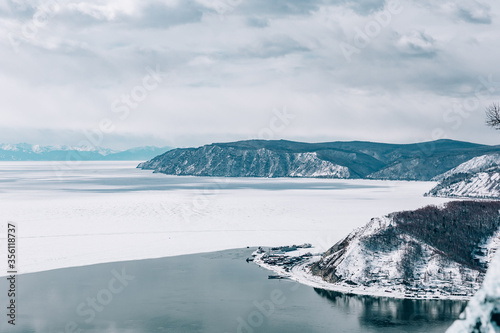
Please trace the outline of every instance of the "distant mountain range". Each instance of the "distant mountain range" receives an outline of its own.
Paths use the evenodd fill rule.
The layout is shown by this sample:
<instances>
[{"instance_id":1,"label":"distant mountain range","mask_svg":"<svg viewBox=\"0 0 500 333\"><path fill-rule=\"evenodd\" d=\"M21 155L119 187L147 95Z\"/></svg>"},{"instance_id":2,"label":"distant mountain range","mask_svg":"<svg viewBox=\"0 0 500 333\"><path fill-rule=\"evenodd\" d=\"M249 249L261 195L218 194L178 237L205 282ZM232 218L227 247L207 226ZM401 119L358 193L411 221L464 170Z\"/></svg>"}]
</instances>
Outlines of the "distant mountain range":
<instances>
[{"instance_id":1,"label":"distant mountain range","mask_svg":"<svg viewBox=\"0 0 500 333\"><path fill-rule=\"evenodd\" d=\"M23 143L19 144L0 144L0 161L62 161L67 160L98 161L109 160L107 161L130 160L138 161L150 159L171 149L170 147L150 147L152 146L134 148L122 151L117 151L109 149L97 147L86 147L61 145L57 146L44 146Z\"/></svg>"},{"instance_id":2,"label":"distant mountain range","mask_svg":"<svg viewBox=\"0 0 500 333\"><path fill-rule=\"evenodd\" d=\"M214 176L221 177L291 177L380 179L397 180L430 180L447 172L465 162L482 155L500 154L500 146L492 146L449 140L442 140L412 144L392 144L365 142L302 143L282 140L278 141L251 140L229 143L216 143L195 148L174 149L138 165L139 168L172 175Z\"/></svg>"}]
</instances>

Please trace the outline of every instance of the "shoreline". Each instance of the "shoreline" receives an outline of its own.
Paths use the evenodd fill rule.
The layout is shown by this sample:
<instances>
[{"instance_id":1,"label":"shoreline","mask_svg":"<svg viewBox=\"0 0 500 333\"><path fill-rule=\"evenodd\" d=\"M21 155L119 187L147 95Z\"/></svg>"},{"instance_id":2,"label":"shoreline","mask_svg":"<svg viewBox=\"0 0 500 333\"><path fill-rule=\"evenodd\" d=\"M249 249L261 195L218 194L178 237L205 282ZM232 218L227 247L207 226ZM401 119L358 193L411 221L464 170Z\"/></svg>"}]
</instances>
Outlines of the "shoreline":
<instances>
[{"instance_id":1,"label":"shoreline","mask_svg":"<svg viewBox=\"0 0 500 333\"><path fill-rule=\"evenodd\" d=\"M414 297L409 297L401 290L389 290L378 287L369 287L361 286L357 287L344 284L333 284L325 281L319 277L313 275L308 271L308 267L313 263L321 259L322 255L314 255L309 259L302 263L293 266L288 272L281 267L267 264L262 260L262 256L266 253L258 253L258 250L251 255L255 255L253 263L261 267L293 281L315 288L343 293L343 294L389 298L415 300L436 300L468 301L474 296L459 296L435 294L425 294ZM302 255L304 251L298 251L293 254ZM402 289L405 287L397 285L396 288Z\"/></svg>"},{"instance_id":2,"label":"shoreline","mask_svg":"<svg viewBox=\"0 0 500 333\"><path fill-rule=\"evenodd\" d=\"M182 257L196 255L204 255L215 254L221 252L241 250L242 251L247 250L250 255L255 256L253 261L256 265L285 278L310 287L315 288L342 293L348 295L355 295L397 299L420 300L432 300L441 301L445 300L458 301L469 301L473 296L424 295L417 297L406 297L403 292L396 291L386 292L383 288L373 287L355 287L344 284L334 284L324 281L320 277L312 275L308 271L308 266L313 263L319 260L322 256L318 254L314 255L309 259L302 263L294 266L289 272L279 266L275 266L264 263L262 259L263 253L258 253L258 247L242 247L217 251L201 252L197 253L177 255L157 258L151 258L123 260L112 262L98 263L86 265L63 267L33 272L19 273L15 276L26 275L76 268L89 267L110 264L124 263L136 261L141 261L160 260L165 258ZM290 254L299 255L305 254L314 248L290 252ZM5 277L1 273L0 277Z\"/></svg>"},{"instance_id":3,"label":"shoreline","mask_svg":"<svg viewBox=\"0 0 500 333\"><path fill-rule=\"evenodd\" d=\"M309 271L308 267L315 262L322 258L322 254L317 253L313 255L307 260L297 265L295 265L288 271L281 267L274 265L270 265L264 262L262 257L266 252L259 253L259 249L254 245L249 247L240 247L215 251L204 251L200 252L148 258L122 260L61 267L29 272L19 272L15 275L27 275L45 272L68 269L118 263L124 263L134 261L142 261L157 260L165 258L215 254L221 252L239 250L248 250L248 252L253 258L250 263L254 263L259 266L282 277L313 288L337 292L349 295L370 296L374 297L398 299L419 300L433 300L440 301L444 300L459 301L468 301L474 296L459 296L436 294L422 294L417 296L407 297L402 289L405 287L401 285L391 286L397 288L389 291L383 287L377 287L353 286L343 283L339 284L335 284L325 281L320 277L312 275ZM289 252L285 255L290 257L299 256L318 249L312 248L307 248ZM0 273L0 277L4 277L9 275Z\"/></svg>"}]
</instances>

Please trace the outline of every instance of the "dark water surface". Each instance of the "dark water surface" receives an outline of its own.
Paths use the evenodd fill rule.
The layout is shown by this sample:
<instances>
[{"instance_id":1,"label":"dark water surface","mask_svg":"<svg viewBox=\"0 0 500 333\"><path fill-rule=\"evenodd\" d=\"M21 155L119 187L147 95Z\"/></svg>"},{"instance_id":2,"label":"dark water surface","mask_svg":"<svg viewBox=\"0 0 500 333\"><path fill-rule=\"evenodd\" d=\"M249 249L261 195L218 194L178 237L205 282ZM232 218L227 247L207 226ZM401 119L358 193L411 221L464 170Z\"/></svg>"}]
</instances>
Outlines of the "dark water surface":
<instances>
[{"instance_id":1,"label":"dark water surface","mask_svg":"<svg viewBox=\"0 0 500 333\"><path fill-rule=\"evenodd\" d=\"M250 255L253 249L241 249L214 253L115 263L63 269L17 276L17 315L15 328L8 324L5 309L0 322L0 332L177 332L184 333L201 332L212 333L253 332L286 333L323 332L444 332L465 306L465 302L441 301L397 300L369 297L351 296L315 289L286 280L267 280L270 272L243 260ZM8 287L6 278L1 278L0 293L6 294ZM2 308L7 309L6 297L2 297Z\"/></svg>"}]
</instances>

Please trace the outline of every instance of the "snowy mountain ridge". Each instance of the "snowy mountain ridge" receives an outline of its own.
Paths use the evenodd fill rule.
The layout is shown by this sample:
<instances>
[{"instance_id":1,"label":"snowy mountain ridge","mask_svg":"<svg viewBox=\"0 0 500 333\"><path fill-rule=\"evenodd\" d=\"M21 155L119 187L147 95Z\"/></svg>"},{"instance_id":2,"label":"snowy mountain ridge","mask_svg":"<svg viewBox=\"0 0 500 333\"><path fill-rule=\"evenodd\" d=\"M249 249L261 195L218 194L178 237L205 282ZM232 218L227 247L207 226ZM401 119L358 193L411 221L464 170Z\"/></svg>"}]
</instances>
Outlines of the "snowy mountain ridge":
<instances>
[{"instance_id":1,"label":"snowy mountain ridge","mask_svg":"<svg viewBox=\"0 0 500 333\"><path fill-rule=\"evenodd\" d=\"M492 154L500 154L500 147L448 140L409 144L391 144L355 141L349 142L306 143L281 140L247 140L236 142L208 144L197 148L183 148L170 151L138 165L138 168L171 175L209 176L220 177L316 177L368 179L409 180L430 180L438 175L442 174L477 156Z\"/></svg>"},{"instance_id":2,"label":"snowy mountain ridge","mask_svg":"<svg viewBox=\"0 0 500 333\"><path fill-rule=\"evenodd\" d=\"M118 151L106 148L89 146L77 146L59 145L55 145L43 146L35 144L20 143L18 144L0 144L0 150L19 152L34 153L42 153L54 151L75 151L96 152L104 156L114 153L118 152Z\"/></svg>"}]
</instances>

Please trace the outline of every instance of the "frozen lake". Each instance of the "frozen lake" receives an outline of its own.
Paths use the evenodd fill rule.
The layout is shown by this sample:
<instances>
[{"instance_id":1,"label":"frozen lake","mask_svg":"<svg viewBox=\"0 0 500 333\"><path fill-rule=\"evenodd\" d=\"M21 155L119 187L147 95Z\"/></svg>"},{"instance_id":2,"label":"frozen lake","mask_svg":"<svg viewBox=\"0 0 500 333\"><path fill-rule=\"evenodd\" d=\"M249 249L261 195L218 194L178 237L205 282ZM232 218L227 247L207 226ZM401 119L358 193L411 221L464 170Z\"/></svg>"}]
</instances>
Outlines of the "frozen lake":
<instances>
[{"instance_id":1,"label":"frozen lake","mask_svg":"<svg viewBox=\"0 0 500 333\"><path fill-rule=\"evenodd\" d=\"M448 200L423 197L424 193L433 187L435 183L422 182L312 179L214 178L169 176L136 169L137 162L82 162L70 167L61 162L0 162L0 187L1 237L5 238L7 221L12 221L18 224L19 272L24 273L91 264L172 256L254 246L272 246L307 242L325 250L354 229L368 222L370 218L405 209L415 209L428 204L439 204Z\"/></svg>"}]
</instances>

